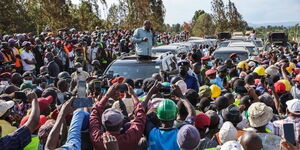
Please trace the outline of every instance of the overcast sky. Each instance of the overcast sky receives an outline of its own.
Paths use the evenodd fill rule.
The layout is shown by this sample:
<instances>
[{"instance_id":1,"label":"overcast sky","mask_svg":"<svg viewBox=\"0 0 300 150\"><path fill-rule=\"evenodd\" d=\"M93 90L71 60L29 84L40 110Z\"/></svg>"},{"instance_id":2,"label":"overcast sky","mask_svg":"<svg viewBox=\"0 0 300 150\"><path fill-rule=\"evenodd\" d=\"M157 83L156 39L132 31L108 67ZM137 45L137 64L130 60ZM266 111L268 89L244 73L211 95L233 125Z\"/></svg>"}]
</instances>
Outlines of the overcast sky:
<instances>
[{"instance_id":1,"label":"overcast sky","mask_svg":"<svg viewBox=\"0 0 300 150\"><path fill-rule=\"evenodd\" d=\"M253 23L257 24L264 23L285 22L290 21L296 21L300 22L300 0L230 0L234 2L238 10L242 15L244 19L249 23ZM211 0L163 0L164 5L166 9L165 23L171 24L187 22L191 21L195 11L201 9L207 12L211 13ZM117 3L119 0L107 0L108 6L109 6L113 3ZM78 3L79 0L71 0L75 2L73 3ZM229 0L222 0L227 4Z\"/></svg>"}]
</instances>

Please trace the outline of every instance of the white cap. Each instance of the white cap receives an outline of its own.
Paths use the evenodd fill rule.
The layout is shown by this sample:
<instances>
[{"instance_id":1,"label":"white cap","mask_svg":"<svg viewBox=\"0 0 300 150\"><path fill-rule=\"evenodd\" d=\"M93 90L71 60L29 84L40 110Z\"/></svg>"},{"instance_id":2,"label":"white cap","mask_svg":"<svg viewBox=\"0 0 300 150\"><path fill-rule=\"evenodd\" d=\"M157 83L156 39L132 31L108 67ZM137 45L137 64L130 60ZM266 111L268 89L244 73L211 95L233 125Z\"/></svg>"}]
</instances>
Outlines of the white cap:
<instances>
[{"instance_id":1,"label":"white cap","mask_svg":"<svg viewBox=\"0 0 300 150\"><path fill-rule=\"evenodd\" d=\"M244 150L241 144L236 141L229 141L227 142L222 145L220 150Z\"/></svg>"},{"instance_id":2,"label":"white cap","mask_svg":"<svg viewBox=\"0 0 300 150\"><path fill-rule=\"evenodd\" d=\"M290 112L297 115L300 115L300 99L294 99L290 100L286 102L287 106L287 108L289 111Z\"/></svg>"},{"instance_id":3,"label":"white cap","mask_svg":"<svg viewBox=\"0 0 300 150\"><path fill-rule=\"evenodd\" d=\"M0 117L2 117L7 111L8 110L14 106L14 102L12 101L6 101L0 100Z\"/></svg>"}]
</instances>

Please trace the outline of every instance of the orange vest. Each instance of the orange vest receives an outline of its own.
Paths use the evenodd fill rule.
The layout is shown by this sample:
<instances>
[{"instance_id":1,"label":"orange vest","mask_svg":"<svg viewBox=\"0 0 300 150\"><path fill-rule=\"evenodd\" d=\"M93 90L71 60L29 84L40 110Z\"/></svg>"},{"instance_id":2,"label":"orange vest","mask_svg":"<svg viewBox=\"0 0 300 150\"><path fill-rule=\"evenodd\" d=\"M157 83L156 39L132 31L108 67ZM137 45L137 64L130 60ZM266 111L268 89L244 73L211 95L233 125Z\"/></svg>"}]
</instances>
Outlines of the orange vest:
<instances>
[{"instance_id":1,"label":"orange vest","mask_svg":"<svg viewBox=\"0 0 300 150\"><path fill-rule=\"evenodd\" d=\"M20 55L19 50L16 48L15 47L13 52L14 52L15 59L16 58L15 62L15 66L18 68L21 67L21 59L16 57L18 55Z\"/></svg>"}]
</instances>

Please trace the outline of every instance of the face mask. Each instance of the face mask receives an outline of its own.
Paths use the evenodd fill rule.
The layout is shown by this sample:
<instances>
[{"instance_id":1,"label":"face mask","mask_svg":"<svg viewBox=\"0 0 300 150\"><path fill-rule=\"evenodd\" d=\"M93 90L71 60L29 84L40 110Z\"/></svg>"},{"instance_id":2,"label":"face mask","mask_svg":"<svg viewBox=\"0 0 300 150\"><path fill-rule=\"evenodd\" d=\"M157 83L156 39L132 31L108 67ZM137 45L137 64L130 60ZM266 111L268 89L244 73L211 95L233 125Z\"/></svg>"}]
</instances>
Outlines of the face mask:
<instances>
[{"instance_id":1,"label":"face mask","mask_svg":"<svg viewBox=\"0 0 300 150\"><path fill-rule=\"evenodd\" d=\"M44 63L47 64L49 63L47 62L49 62L47 58L44 58Z\"/></svg>"},{"instance_id":2,"label":"face mask","mask_svg":"<svg viewBox=\"0 0 300 150\"><path fill-rule=\"evenodd\" d=\"M8 81L1 81L1 85L9 85Z\"/></svg>"},{"instance_id":3,"label":"face mask","mask_svg":"<svg viewBox=\"0 0 300 150\"><path fill-rule=\"evenodd\" d=\"M79 72L82 72L84 70L82 69L84 68L81 67L77 68L78 73Z\"/></svg>"},{"instance_id":4,"label":"face mask","mask_svg":"<svg viewBox=\"0 0 300 150\"><path fill-rule=\"evenodd\" d=\"M207 66L212 67L213 65L211 61L208 61Z\"/></svg>"},{"instance_id":5,"label":"face mask","mask_svg":"<svg viewBox=\"0 0 300 150\"><path fill-rule=\"evenodd\" d=\"M211 79L210 82L210 84L216 84L217 80L216 82L216 79Z\"/></svg>"},{"instance_id":6,"label":"face mask","mask_svg":"<svg viewBox=\"0 0 300 150\"><path fill-rule=\"evenodd\" d=\"M32 84L32 81L30 80L23 80L23 83L28 84Z\"/></svg>"}]
</instances>

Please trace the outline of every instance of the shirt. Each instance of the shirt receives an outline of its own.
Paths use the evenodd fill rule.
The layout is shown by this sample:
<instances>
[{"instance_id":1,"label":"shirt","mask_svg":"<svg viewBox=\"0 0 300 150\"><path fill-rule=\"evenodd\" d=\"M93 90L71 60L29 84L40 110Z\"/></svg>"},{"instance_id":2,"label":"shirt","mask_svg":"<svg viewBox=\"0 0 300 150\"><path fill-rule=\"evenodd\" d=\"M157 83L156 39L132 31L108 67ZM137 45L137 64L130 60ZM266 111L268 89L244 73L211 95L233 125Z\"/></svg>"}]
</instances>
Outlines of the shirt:
<instances>
[{"instance_id":1,"label":"shirt","mask_svg":"<svg viewBox=\"0 0 300 150\"><path fill-rule=\"evenodd\" d=\"M300 99L300 89L295 86L293 86L290 92L291 92L292 95L294 99Z\"/></svg>"},{"instance_id":2,"label":"shirt","mask_svg":"<svg viewBox=\"0 0 300 150\"><path fill-rule=\"evenodd\" d=\"M134 31L134 32L132 40L135 44L137 55L151 56L151 51L153 43L154 43L153 38L153 33L150 31L148 31L143 28L139 28ZM144 37L145 38L149 39L147 41L143 41Z\"/></svg>"},{"instance_id":3,"label":"shirt","mask_svg":"<svg viewBox=\"0 0 300 150\"><path fill-rule=\"evenodd\" d=\"M121 134L120 131L114 132L108 132L112 135L115 136L118 142L118 144L120 148L124 148L127 150L136 150L140 139L142 136L145 127L146 119L145 111L143 107L140 103L138 103L134 112L134 119L129 123L131 124L129 128L125 133ZM104 147L103 142L102 135L104 132L101 128L102 120L101 116L105 109L105 106L108 100L108 98L107 97L103 97L93 108L91 113L90 120L90 134L92 143L95 150L106 150Z\"/></svg>"},{"instance_id":4,"label":"shirt","mask_svg":"<svg viewBox=\"0 0 300 150\"><path fill-rule=\"evenodd\" d=\"M150 132L150 134L148 140L148 150L178 150L180 149L177 143L177 135L179 130L178 128L167 130L162 130L157 128L153 128Z\"/></svg>"},{"instance_id":5,"label":"shirt","mask_svg":"<svg viewBox=\"0 0 300 150\"><path fill-rule=\"evenodd\" d=\"M28 52L24 50L21 55L23 68L24 71L33 71L31 70L35 69L35 65L31 64L28 64L24 61L27 60L31 61L35 58L32 52L30 51Z\"/></svg>"},{"instance_id":6,"label":"shirt","mask_svg":"<svg viewBox=\"0 0 300 150\"><path fill-rule=\"evenodd\" d=\"M134 104L132 98L123 98L122 100L124 103L125 104L127 113L130 114L133 112L134 108ZM120 111L122 111L120 106L120 102L119 101L115 101L113 105L112 104L112 108L114 108Z\"/></svg>"},{"instance_id":7,"label":"shirt","mask_svg":"<svg viewBox=\"0 0 300 150\"><path fill-rule=\"evenodd\" d=\"M199 90L198 82L196 78L192 76L188 75L184 78L185 83L187 84L187 88L190 89L192 89L198 92Z\"/></svg>"},{"instance_id":8,"label":"shirt","mask_svg":"<svg viewBox=\"0 0 300 150\"><path fill-rule=\"evenodd\" d=\"M13 133L1 138L0 141L0 149L3 150L11 150L13 149L20 150L22 149L31 142L31 133L28 127L26 126L22 126L22 127L18 129L14 132Z\"/></svg>"},{"instance_id":9,"label":"shirt","mask_svg":"<svg viewBox=\"0 0 300 150\"><path fill-rule=\"evenodd\" d=\"M286 123L294 123L295 134L296 140L299 144L300 142L300 118L298 117L288 116L287 118L282 120L278 120L273 122L274 132L275 135L282 136L283 138L283 124Z\"/></svg>"},{"instance_id":10,"label":"shirt","mask_svg":"<svg viewBox=\"0 0 300 150\"><path fill-rule=\"evenodd\" d=\"M71 74L71 78L76 80L77 81L86 81L86 80L89 76L89 75L86 71L82 71L79 73L76 71Z\"/></svg>"}]
</instances>

